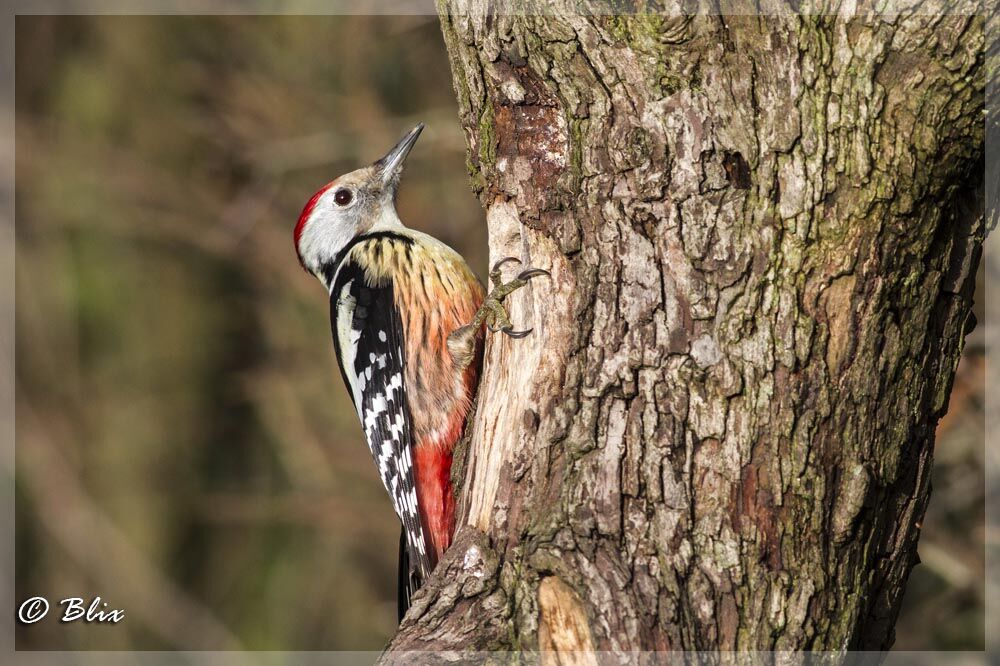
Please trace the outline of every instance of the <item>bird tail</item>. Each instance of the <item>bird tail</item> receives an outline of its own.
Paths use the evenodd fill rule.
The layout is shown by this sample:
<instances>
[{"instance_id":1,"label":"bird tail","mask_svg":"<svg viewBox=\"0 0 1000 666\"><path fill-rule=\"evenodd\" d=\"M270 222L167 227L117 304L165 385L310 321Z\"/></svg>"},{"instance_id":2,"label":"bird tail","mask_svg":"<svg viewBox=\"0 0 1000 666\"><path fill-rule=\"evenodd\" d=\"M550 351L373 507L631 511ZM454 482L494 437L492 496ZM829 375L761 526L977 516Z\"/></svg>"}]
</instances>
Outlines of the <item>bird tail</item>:
<instances>
[{"instance_id":1,"label":"bird tail","mask_svg":"<svg viewBox=\"0 0 1000 666\"><path fill-rule=\"evenodd\" d=\"M397 597L398 621L401 622L410 606L412 596L418 591L422 584L422 579L416 563L411 563L407 544L405 527L401 529L399 545L398 586Z\"/></svg>"}]
</instances>

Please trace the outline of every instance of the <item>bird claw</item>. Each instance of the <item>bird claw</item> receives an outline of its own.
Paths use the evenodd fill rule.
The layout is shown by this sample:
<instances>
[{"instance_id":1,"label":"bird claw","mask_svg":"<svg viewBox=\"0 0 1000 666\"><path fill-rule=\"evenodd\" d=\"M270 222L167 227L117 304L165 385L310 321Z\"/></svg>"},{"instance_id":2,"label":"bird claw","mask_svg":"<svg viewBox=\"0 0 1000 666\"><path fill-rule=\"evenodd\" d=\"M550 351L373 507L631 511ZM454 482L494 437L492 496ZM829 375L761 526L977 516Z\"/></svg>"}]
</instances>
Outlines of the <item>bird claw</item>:
<instances>
[{"instance_id":1,"label":"bird claw","mask_svg":"<svg viewBox=\"0 0 1000 666\"><path fill-rule=\"evenodd\" d=\"M530 334L534 330L531 328L521 331L516 331L511 328L513 327L505 327L499 330L505 334L509 337L515 339L520 339L525 337Z\"/></svg>"},{"instance_id":2,"label":"bird claw","mask_svg":"<svg viewBox=\"0 0 1000 666\"><path fill-rule=\"evenodd\" d=\"M502 333L514 339L520 339L526 337L534 330L530 328L522 331L517 331L511 326L494 327L487 323L486 326L489 331L493 333Z\"/></svg>"},{"instance_id":3,"label":"bird claw","mask_svg":"<svg viewBox=\"0 0 1000 666\"><path fill-rule=\"evenodd\" d=\"M502 266L507 263L514 262L519 264L522 262L517 258L512 256L508 256L497 261L492 267L490 271L492 273L499 271Z\"/></svg>"},{"instance_id":4,"label":"bird claw","mask_svg":"<svg viewBox=\"0 0 1000 666\"><path fill-rule=\"evenodd\" d=\"M547 276L551 276L550 272L544 269L536 268L531 268L520 273L515 279L526 281L538 276L544 275Z\"/></svg>"}]
</instances>

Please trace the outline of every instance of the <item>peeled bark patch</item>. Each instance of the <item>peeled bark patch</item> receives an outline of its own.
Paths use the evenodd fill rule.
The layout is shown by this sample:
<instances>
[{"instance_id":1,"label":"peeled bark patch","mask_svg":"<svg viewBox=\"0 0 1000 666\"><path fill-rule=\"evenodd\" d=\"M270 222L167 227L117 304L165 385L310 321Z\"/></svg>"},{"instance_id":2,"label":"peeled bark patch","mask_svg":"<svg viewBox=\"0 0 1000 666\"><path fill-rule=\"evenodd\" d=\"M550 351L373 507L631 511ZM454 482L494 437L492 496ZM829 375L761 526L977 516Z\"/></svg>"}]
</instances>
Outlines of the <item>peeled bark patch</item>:
<instances>
[{"instance_id":1,"label":"peeled bark patch","mask_svg":"<svg viewBox=\"0 0 1000 666\"><path fill-rule=\"evenodd\" d=\"M825 307L829 329L829 339L827 343L826 361L828 370L834 377L838 375L841 368L841 364L851 345L854 328L852 304L853 291L856 283L856 278L853 274L834 279L826 289Z\"/></svg>"},{"instance_id":2,"label":"peeled bark patch","mask_svg":"<svg viewBox=\"0 0 1000 666\"><path fill-rule=\"evenodd\" d=\"M539 647L542 652L542 663L563 666L588 666L597 664L592 637L579 598L572 589L556 577L547 577L541 581L538 592L539 614Z\"/></svg>"}]
</instances>

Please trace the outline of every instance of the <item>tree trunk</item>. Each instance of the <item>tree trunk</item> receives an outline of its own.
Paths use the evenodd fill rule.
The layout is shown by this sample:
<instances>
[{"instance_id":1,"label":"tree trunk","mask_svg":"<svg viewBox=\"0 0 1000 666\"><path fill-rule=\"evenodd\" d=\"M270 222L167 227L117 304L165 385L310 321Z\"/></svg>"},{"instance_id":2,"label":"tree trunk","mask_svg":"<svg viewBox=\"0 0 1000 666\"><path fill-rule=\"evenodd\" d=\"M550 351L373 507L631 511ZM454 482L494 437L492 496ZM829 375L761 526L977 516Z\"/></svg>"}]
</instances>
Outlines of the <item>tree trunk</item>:
<instances>
[{"instance_id":1,"label":"tree trunk","mask_svg":"<svg viewBox=\"0 0 1000 666\"><path fill-rule=\"evenodd\" d=\"M461 469L461 533L401 626L389 650L825 650L889 648L928 496L935 423L944 412L969 319L973 282L984 233L980 193L983 166L984 22L981 17L920 15L845 19L820 16L512 16L487 13L486 5L441 5L441 19L468 141L473 184L487 208L492 259L510 255L553 273L509 297L514 325L535 329L524 341L491 335L466 460Z\"/></svg>"}]
</instances>

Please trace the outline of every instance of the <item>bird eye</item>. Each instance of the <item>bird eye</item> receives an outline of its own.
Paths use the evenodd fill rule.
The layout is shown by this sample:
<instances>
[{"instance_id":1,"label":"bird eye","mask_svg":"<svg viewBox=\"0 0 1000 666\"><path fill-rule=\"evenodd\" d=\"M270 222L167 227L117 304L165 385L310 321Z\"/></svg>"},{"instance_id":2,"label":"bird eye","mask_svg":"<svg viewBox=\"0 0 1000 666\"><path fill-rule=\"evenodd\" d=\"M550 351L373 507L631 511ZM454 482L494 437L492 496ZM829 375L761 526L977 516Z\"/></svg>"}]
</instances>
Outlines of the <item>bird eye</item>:
<instances>
[{"instance_id":1,"label":"bird eye","mask_svg":"<svg viewBox=\"0 0 1000 666\"><path fill-rule=\"evenodd\" d=\"M352 192L348 189L342 188L336 191L334 195L334 200L337 205L342 206L346 206L351 203L353 196Z\"/></svg>"}]
</instances>

